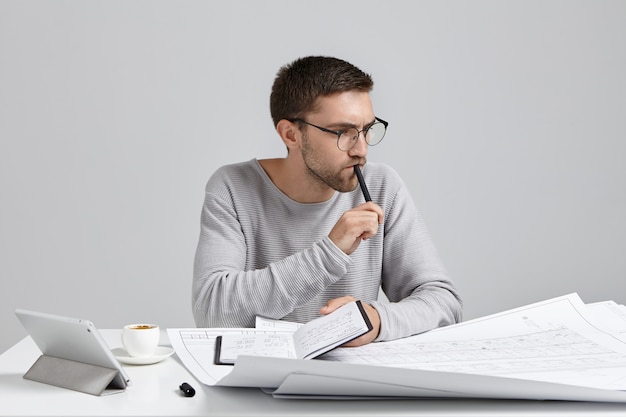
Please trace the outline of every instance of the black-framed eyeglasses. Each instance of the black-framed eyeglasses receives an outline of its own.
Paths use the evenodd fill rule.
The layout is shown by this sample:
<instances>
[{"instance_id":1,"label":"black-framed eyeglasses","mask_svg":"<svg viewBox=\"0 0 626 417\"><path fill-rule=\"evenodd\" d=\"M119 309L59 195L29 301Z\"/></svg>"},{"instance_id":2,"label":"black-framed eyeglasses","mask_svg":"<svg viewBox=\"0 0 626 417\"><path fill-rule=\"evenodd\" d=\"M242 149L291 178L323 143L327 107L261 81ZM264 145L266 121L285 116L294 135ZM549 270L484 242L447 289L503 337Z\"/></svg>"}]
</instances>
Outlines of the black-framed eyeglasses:
<instances>
[{"instance_id":1,"label":"black-framed eyeglasses","mask_svg":"<svg viewBox=\"0 0 626 417\"><path fill-rule=\"evenodd\" d=\"M375 116L375 121L371 124L363 129L359 130L353 127L342 130L334 130L315 125L299 118L288 119L292 122L300 122L316 128L324 132L335 134L337 137L337 145L340 150L344 151L348 151L354 147L358 141L360 134L363 133L366 143L370 146L374 146L381 142L385 135L388 124L389 123Z\"/></svg>"}]
</instances>

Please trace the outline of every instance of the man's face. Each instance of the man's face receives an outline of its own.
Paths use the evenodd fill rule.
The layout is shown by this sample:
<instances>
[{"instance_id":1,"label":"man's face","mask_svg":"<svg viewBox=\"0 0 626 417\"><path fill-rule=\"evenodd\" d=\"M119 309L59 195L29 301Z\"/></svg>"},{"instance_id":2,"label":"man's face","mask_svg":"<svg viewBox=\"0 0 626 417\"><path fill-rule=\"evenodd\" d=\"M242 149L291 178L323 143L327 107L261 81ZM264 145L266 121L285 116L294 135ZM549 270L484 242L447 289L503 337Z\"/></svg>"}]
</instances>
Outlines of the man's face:
<instances>
[{"instance_id":1,"label":"man's face","mask_svg":"<svg viewBox=\"0 0 626 417\"><path fill-rule=\"evenodd\" d=\"M307 171L314 181L325 184L332 189L342 192L352 191L358 186L358 181L354 173L354 164L365 164L368 148L362 133L353 148L347 151L340 150L337 145L337 135L307 125L303 130L302 147L301 152ZM345 92L319 98L317 102L317 110L303 118L309 123L332 130L337 131L353 128L360 130L369 125L375 120L373 109L369 93L365 92Z\"/></svg>"}]
</instances>

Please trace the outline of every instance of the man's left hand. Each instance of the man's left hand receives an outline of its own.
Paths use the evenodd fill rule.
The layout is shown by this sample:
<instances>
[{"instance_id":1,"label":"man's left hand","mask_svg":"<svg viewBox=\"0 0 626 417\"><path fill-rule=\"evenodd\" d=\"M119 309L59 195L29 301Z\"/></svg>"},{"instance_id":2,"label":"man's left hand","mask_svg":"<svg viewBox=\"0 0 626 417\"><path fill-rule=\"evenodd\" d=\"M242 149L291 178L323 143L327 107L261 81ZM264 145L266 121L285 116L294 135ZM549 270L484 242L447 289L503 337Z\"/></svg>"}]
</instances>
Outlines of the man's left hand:
<instances>
[{"instance_id":1,"label":"man's left hand","mask_svg":"<svg viewBox=\"0 0 626 417\"><path fill-rule=\"evenodd\" d=\"M378 335L380 331L380 317L376 309L367 303L361 302L362 305L373 327L370 331L359 337L343 345L345 347L353 347L365 345L373 341ZM320 310L320 313L324 315L331 313L340 307L352 301L357 301L357 299L351 296L345 296L329 300Z\"/></svg>"}]
</instances>

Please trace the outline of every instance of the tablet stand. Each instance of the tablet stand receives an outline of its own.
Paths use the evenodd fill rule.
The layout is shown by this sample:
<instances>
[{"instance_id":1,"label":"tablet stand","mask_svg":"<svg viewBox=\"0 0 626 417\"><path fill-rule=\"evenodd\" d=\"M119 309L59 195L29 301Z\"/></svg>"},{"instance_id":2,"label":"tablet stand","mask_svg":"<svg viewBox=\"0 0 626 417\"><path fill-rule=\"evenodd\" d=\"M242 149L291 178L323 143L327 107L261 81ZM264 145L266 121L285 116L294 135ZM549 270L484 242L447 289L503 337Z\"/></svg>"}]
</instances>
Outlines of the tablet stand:
<instances>
[{"instance_id":1,"label":"tablet stand","mask_svg":"<svg viewBox=\"0 0 626 417\"><path fill-rule=\"evenodd\" d=\"M124 388L112 387L112 382L119 372L118 370L45 355L41 355L26 373L23 378L43 383L73 390L99 396L124 391Z\"/></svg>"}]
</instances>

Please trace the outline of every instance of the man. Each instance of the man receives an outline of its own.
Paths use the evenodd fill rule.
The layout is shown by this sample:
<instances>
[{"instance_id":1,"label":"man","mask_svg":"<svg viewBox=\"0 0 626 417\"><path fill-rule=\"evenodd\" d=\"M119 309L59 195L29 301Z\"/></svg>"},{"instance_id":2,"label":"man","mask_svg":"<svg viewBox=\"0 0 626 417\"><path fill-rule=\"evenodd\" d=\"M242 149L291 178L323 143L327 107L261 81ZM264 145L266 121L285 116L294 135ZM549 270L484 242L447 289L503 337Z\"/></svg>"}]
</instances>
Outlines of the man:
<instances>
[{"instance_id":1,"label":"man","mask_svg":"<svg viewBox=\"0 0 626 417\"><path fill-rule=\"evenodd\" d=\"M374 329L348 344L352 346L404 337L461 321L461 300L438 257L434 246L406 187L395 171L383 164L366 163L368 147L382 140L388 124L375 116L370 97L373 82L370 76L348 62L336 58L312 56L299 59L279 69L271 92L270 105L274 125L287 150L285 158L254 160L221 167L208 180L201 220L201 231L194 264L193 313L198 327L254 327L256 316L302 322L331 312L349 301L361 300ZM354 165L361 167L372 201L366 203L358 185ZM385 293L390 303L377 301L379 286Z\"/></svg>"}]
</instances>

